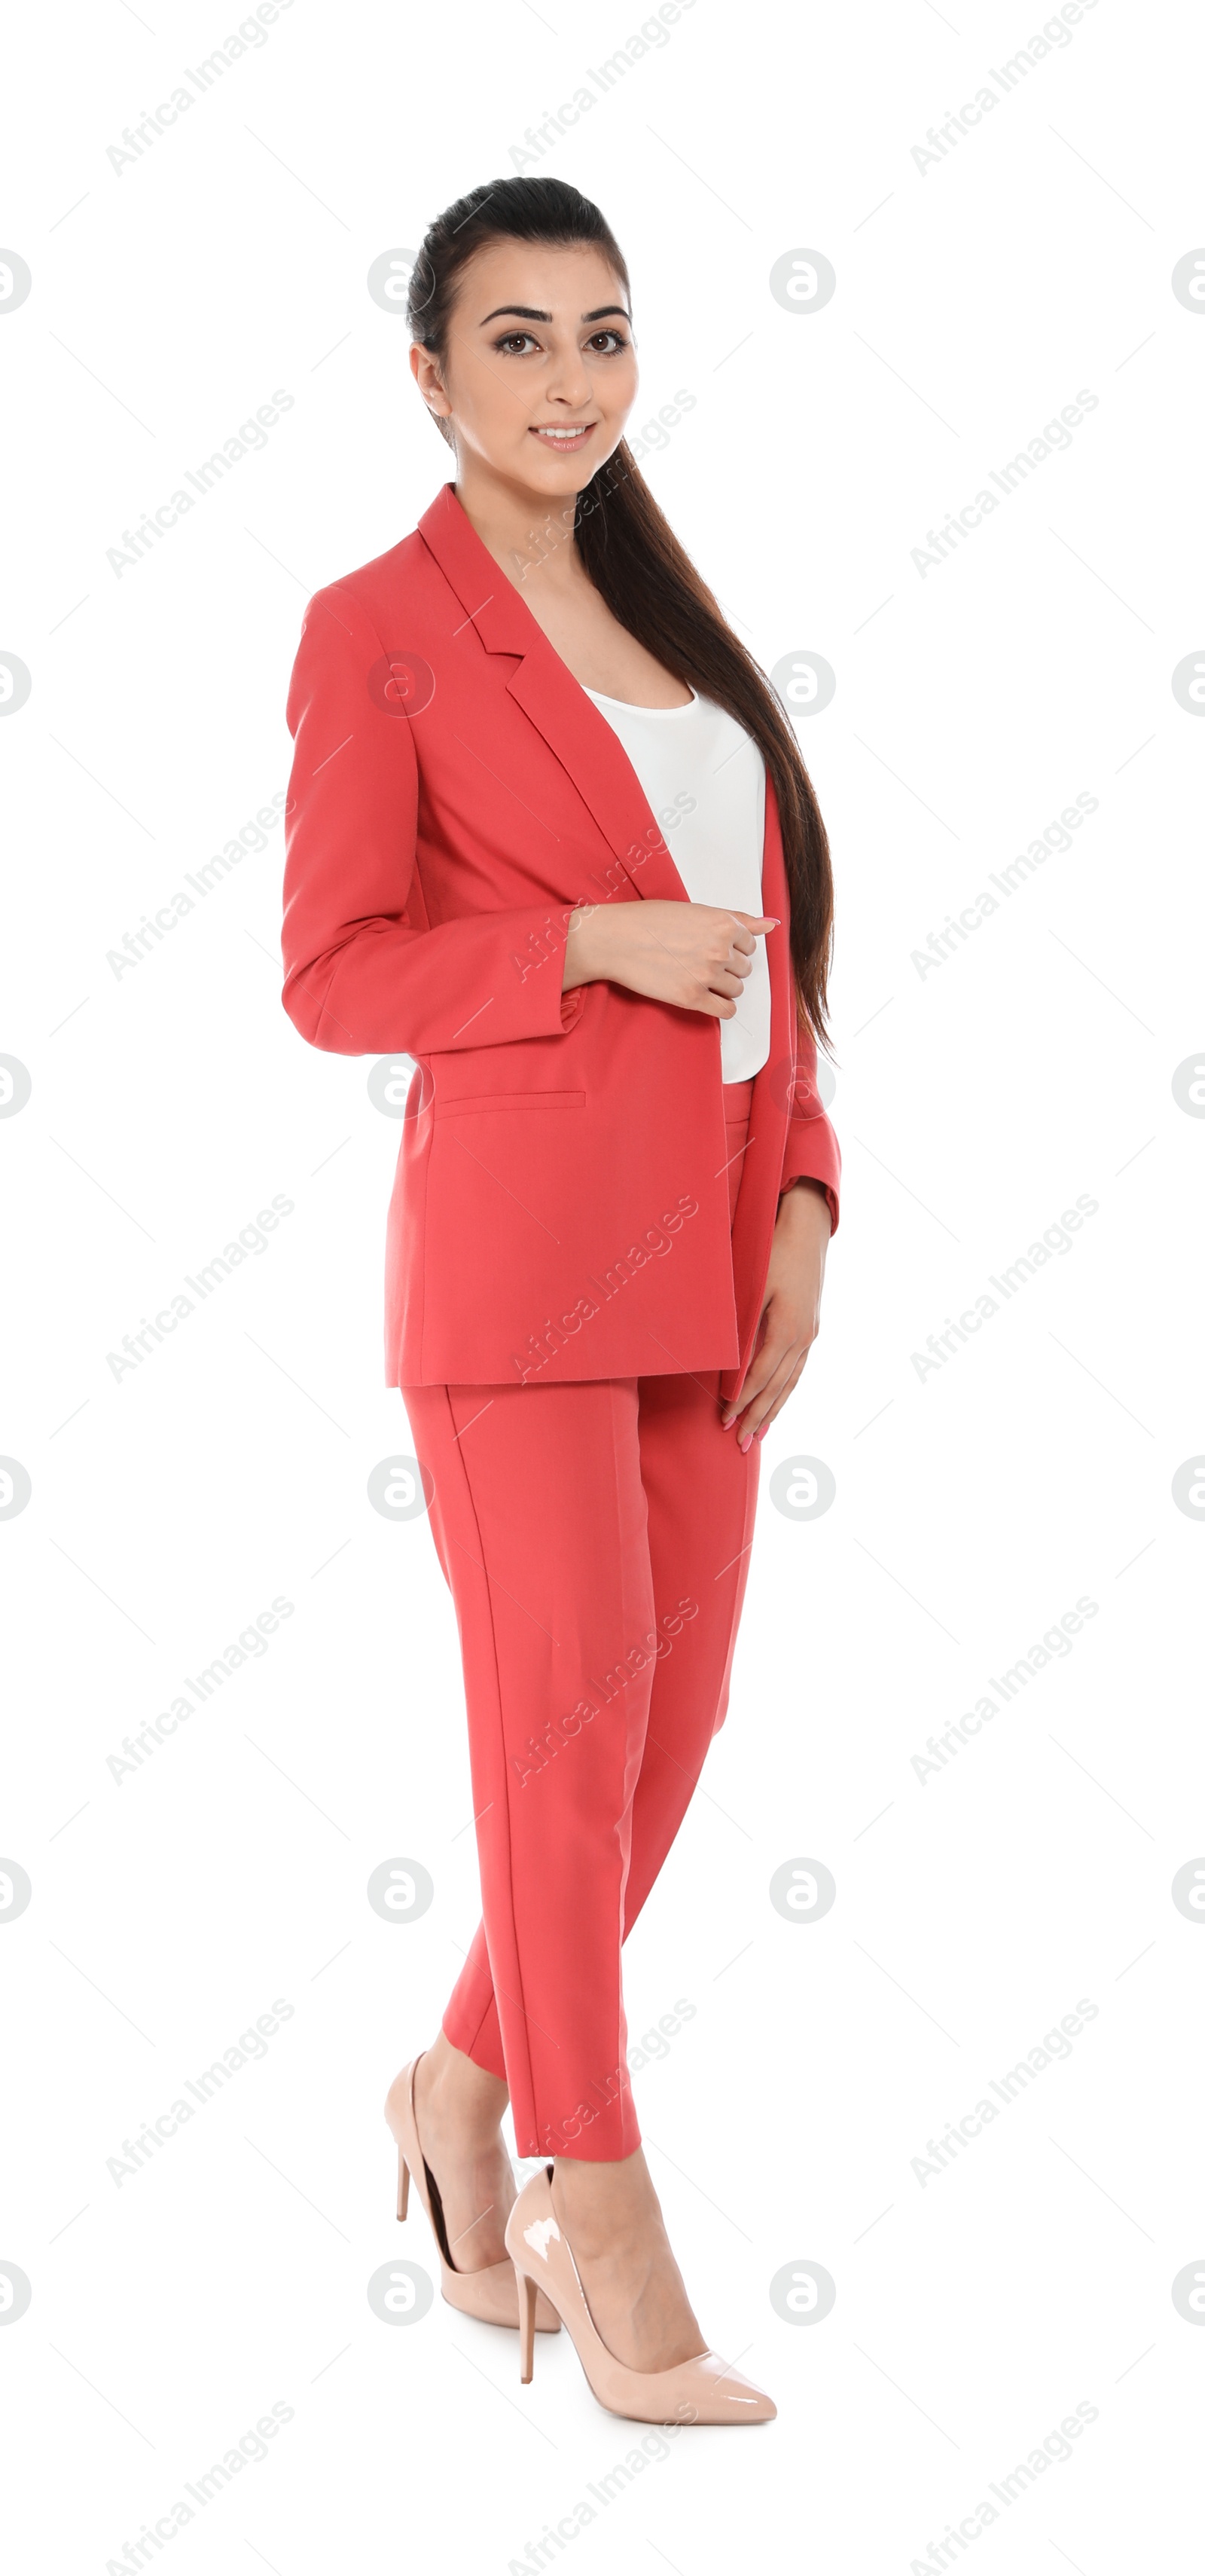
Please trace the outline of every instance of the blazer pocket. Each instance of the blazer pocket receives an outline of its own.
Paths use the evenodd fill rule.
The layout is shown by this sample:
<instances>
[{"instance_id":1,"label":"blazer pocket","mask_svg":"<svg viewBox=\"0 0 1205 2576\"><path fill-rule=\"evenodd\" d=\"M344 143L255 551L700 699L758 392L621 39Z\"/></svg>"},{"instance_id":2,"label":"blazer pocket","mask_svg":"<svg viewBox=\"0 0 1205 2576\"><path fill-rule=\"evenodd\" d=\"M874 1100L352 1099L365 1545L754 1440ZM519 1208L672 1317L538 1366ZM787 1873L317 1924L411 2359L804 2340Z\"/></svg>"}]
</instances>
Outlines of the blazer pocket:
<instances>
[{"instance_id":1,"label":"blazer pocket","mask_svg":"<svg viewBox=\"0 0 1205 2576\"><path fill-rule=\"evenodd\" d=\"M584 1106L586 1098L585 1089L571 1090L557 1089L471 1095L442 1099L437 1089L435 1104L436 1121L455 1116L497 1111L561 1109Z\"/></svg>"}]
</instances>

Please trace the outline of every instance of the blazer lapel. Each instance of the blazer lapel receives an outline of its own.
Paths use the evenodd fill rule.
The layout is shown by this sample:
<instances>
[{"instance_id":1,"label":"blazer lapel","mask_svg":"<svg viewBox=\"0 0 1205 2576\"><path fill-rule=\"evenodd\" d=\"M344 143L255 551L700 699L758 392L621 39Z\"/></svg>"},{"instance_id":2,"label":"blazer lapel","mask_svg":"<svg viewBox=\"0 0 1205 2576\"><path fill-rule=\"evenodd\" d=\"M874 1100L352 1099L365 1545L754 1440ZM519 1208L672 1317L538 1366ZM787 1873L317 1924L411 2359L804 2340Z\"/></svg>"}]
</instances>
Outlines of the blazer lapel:
<instances>
[{"instance_id":1,"label":"blazer lapel","mask_svg":"<svg viewBox=\"0 0 1205 2576\"><path fill-rule=\"evenodd\" d=\"M685 901L689 898L637 776L618 737L550 643L517 588L496 563L476 533L449 483L443 487L417 525L487 650L518 657L507 687L569 774L631 884L642 897Z\"/></svg>"}]
</instances>

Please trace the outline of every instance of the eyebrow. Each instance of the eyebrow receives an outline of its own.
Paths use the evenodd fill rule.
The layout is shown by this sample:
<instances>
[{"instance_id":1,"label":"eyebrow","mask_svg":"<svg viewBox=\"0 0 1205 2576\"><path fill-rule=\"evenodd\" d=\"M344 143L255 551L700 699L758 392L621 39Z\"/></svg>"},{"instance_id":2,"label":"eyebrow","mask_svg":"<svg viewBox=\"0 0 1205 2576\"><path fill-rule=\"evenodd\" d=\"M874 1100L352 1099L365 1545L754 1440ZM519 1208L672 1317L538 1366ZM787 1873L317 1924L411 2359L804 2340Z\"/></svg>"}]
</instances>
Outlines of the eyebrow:
<instances>
[{"instance_id":1,"label":"eyebrow","mask_svg":"<svg viewBox=\"0 0 1205 2576\"><path fill-rule=\"evenodd\" d=\"M499 307L483 318L481 328L497 317L511 315L544 323L551 323L553 319L552 313L541 309L516 306ZM621 305L614 304L581 314L582 322L596 322L617 313L630 322L630 315Z\"/></svg>"}]
</instances>

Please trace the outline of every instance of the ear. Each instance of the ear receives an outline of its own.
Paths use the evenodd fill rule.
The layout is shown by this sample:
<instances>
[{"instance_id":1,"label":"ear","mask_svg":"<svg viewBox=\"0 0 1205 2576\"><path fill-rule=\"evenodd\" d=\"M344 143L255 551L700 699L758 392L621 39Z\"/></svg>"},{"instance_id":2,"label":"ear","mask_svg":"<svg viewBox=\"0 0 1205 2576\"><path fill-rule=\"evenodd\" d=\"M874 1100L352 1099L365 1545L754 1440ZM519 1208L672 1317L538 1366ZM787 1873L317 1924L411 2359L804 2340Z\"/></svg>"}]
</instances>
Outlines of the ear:
<instances>
[{"instance_id":1,"label":"ear","mask_svg":"<svg viewBox=\"0 0 1205 2576\"><path fill-rule=\"evenodd\" d=\"M410 367L423 399L434 413L449 413L451 406L441 377L438 359L434 352L417 340L410 344L409 357Z\"/></svg>"}]
</instances>

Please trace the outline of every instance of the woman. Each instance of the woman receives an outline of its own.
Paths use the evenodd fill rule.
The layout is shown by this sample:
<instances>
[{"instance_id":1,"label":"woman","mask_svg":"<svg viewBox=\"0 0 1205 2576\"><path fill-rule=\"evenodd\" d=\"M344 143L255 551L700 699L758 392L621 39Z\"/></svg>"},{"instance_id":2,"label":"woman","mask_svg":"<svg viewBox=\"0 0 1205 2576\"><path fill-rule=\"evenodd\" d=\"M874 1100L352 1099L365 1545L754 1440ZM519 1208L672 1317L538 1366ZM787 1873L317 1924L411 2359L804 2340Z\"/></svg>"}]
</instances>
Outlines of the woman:
<instances>
[{"instance_id":1,"label":"woman","mask_svg":"<svg viewBox=\"0 0 1205 2576\"><path fill-rule=\"evenodd\" d=\"M401 1388L461 1636L484 1918L435 2040L392 2086L386 2113L400 2147L400 2213L413 2175L439 2244L445 2297L497 2323L524 2324L523 2377L530 2377L532 2326L567 2323L602 2402L640 2420L761 2421L774 2404L707 2350L667 2240L643 2154L627 2069L619 1951L675 1836L726 1703L754 1520L759 1444L795 1385L814 1337L840 1164L814 1083L830 939L831 883L825 834L792 732L776 699L673 536L622 439L637 389L627 266L599 210L561 181L521 178L474 189L430 228L410 285L411 369L457 467L411 535L310 602L291 685L284 1003L299 1031L319 1048L415 1057L388 1228L386 1374ZM519 2195L498 2126L509 2096L520 2155L548 2159Z\"/></svg>"}]
</instances>

